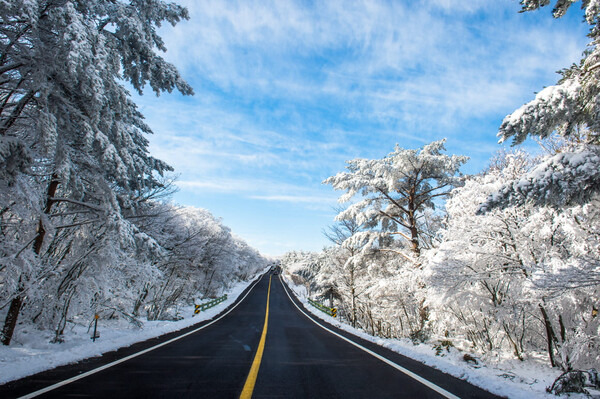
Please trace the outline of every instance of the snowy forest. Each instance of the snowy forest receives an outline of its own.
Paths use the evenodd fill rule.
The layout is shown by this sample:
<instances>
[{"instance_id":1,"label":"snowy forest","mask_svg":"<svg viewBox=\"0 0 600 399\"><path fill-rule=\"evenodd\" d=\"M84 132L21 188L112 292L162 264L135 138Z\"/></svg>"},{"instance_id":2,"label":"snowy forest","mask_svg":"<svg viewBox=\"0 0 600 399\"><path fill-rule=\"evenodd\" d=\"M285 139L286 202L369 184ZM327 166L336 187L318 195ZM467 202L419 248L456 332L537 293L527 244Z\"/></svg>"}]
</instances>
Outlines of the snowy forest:
<instances>
[{"instance_id":1,"label":"snowy forest","mask_svg":"<svg viewBox=\"0 0 600 399\"><path fill-rule=\"evenodd\" d=\"M166 49L156 30L163 24L174 24L189 17L186 8L161 1L103 1L12 0L0 2L0 312L3 319L1 342L8 346L22 323L54 332L54 342L64 341L65 327L76 320L93 320L94 316L123 318L137 325L141 316L153 321L174 319L173 307L180 304L193 304L195 299L215 297L236 282L247 280L265 267L265 260L206 210L172 205L168 199L175 189L170 166L149 154L147 135L152 133L127 90L141 92L148 86L157 94L176 90L186 96L194 93L174 67L158 54Z\"/></svg>"},{"instance_id":2,"label":"snowy forest","mask_svg":"<svg viewBox=\"0 0 600 399\"><path fill-rule=\"evenodd\" d=\"M589 369L600 365L600 40L600 0L582 0L590 40L580 62L561 70L559 82L538 92L532 100L506 116L498 130L499 142L512 144L511 150L500 150L478 175L463 175L460 169L469 159L461 154L447 154L445 138L411 150L398 145L380 159L350 159L344 170L322 182L340 192L338 216L324 232L332 244L320 252L288 252L280 263L293 282L306 288L308 295L323 302L331 300L342 320L373 335L434 344L442 350L453 347L480 355L526 360L536 358L561 371ZM23 324L52 333L54 343L63 342L70 323L88 323L95 315L123 319L140 326L140 320L176 320L176 306L191 305L199 299L217 297L238 282L247 281L266 268L268 261L205 209L179 206L169 200L177 187L172 167L149 154L148 134L153 134L128 91L194 95L192 88L172 65L159 55L167 49L157 30L189 18L186 8L159 0L13 0L0 2L0 295L1 343L9 346ZM555 19L564 16L574 1L520 0L523 13L553 4ZM520 147L524 142L540 144L536 154Z\"/></svg>"},{"instance_id":3,"label":"snowy forest","mask_svg":"<svg viewBox=\"0 0 600 399\"><path fill-rule=\"evenodd\" d=\"M499 141L512 143L512 149L497 152L485 170L475 175L461 175L460 168L468 159L461 155L446 155L445 140L436 141L414 150L398 146L382 159L354 159L347 162L346 170L323 181L342 193L335 223L324 231L332 244L319 253L289 252L281 262L294 283L305 286L309 296L335 305L342 320L377 337L409 338L414 342L428 342L443 350L452 346L482 356L520 359L539 359L560 370L587 370L600 364L600 151L600 46L600 1L582 1L591 40L580 62L561 71L558 84L543 89L530 101L505 118L498 130ZM548 5L550 1L522 0L523 13ZM574 2L556 1L553 16L562 17ZM534 155L519 147L526 140L539 142L540 151Z\"/></svg>"}]
</instances>

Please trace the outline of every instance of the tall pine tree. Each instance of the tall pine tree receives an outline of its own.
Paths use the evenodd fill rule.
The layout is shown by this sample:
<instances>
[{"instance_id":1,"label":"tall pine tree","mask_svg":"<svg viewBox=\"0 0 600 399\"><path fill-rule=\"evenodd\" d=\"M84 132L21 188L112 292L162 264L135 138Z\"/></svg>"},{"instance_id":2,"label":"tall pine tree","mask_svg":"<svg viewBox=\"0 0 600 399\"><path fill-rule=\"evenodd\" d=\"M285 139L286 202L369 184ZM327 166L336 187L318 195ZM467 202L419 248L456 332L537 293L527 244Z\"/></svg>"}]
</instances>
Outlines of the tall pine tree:
<instances>
[{"instance_id":1,"label":"tall pine tree","mask_svg":"<svg viewBox=\"0 0 600 399\"><path fill-rule=\"evenodd\" d=\"M1 236L8 253L3 253L2 269L12 270L11 281L4 284L11 289L10 304L2 333L2 341L6 346L10 343L19 314L32 284L43 284L42 271L47 271L48 258L56 255L49 246L49 236L55 233L54 219L68 215L74 227L112 220L116 230L124 208L134 207L138 194L161 184L157 177L171 167L149 155L146 134L152 133L121 82L128 81L140 94L147 83L155 93L176 89L185 94L192 94L192 89L180 76L176 69L156 53L166 49L156 29L165 21L173 25L189 16L185 8L158 0L12 0L0 3L0 168L0 190L2 212L31 230Z\"/></svg>"},{"instance_id":2,"label":"tall pine tree","mask_svg":"<svg viewBox=\"0 0 600 399\"><path fill-rule=\"evenodd\" d=\"M335 189L347 191L339 200L345 202L356 196L360 199L338 215L337 220L351 219L366 229L374 230L379 228L381 234L371 235L381 240L393 236L400 236L406 240L413 256L402 253L405 257L411 259L420 255L422 243L424 211L435 207L434 198L447 196L451 189L459 183L459 169L469 158L455 155L450 156L443 154L445 140L435 141L417 150L406 149L396 146L395 150L382 159L356 159L348 161L347 172L340 173L325 180L324 183L331 184ZM347 240L364 240L366 232L359 232Z\"/></svg>"}]
</instances>

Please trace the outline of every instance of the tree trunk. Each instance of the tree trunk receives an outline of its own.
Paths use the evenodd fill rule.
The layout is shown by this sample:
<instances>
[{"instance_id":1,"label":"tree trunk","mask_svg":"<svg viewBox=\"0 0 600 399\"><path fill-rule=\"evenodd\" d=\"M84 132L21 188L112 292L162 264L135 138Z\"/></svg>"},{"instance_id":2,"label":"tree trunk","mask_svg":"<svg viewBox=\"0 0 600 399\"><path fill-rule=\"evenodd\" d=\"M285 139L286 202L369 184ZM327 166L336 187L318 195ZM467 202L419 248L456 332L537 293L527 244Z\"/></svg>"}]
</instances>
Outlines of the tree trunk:
<instances>
[{"instance_id":1,"label":"tree trunk","mask_svg":"<svg viewBox=\"0 0 600 399\"><path fill-rule=\"evenodd\" d=\"M18 293L12 300L6 317L2 333L2 343L5 345L9 345L12 338L17 321L24 302L23 292L24 288L20 282ZM57 174L53 173L50 182L48 186L46 202L44 213L49 214L54 202L52 199L55 195L59 183ZM43 216L40 217L38 225L37 234L33 243L33 248L36 255L40 255L43 245L46 232L43 222Z\"/></svg>"},{"instance_id":2,"label":"tree trunk","mask_svg":"<svg viewBox=\"0 0 600 399\"><path fill-rule=\"evenodd\" d=\"M370 307L370 305L368 305L366 313L368 318L371 329L371 335L374 336L375 336L375 324Z\"/></svg>"},{"instance_id":3,"label":"tree trunk","mask_svg":"<svg viewBox=\"0 0 600 399\"><path fill-rule=\"evenodd\" d=\"M514 354L520 361L524 361L524 359L521 350L517 344L517 342L513 339L510 328L509 327L506 323L503 323L503 328L507 337L511 344L513 348Z\"/></svg>"},{"instance_id":4,"label":"tree trunk","mask_svg":"<svg viewBox=\"0 0 600 399\"><path fill-rule=\"evenodd\" d=\"M408 216L409 228L411 236L411 248L416 257L420 257L419 235L417 225L417 220L415 215L417 211L415 201L416 201L414 187L410 193L408 197Z\"/></svg>"},{"instance_id":5,"label":"tree trunk","mask_svg":"<svg viewBox=\"0 0 600 399\"><path fill-rule=\"evenodd\" d=\"M204 297L208 297L210 293L209 292L210 287L212 283L213 278L216 271L216 269L213 269L207 284L205 284L204 295Z\"/></svg>"},{"instance_id":6,"label":"tree trunk","mask_svg":"<svg viewBox=\"0 0 600 399\"><path fill-rule=\"evenodd\" d=\"M415 255L418 257L420 256L420 251L418 235L418 231L415 225L412 225L413 222L411 220L411 226L410 230L411 234L411 248Z\"/></svg>"},{"instance_id":7,"label":"tree trunk","mask_svg":"<svg viewBox=\"0 0 600 399\"><path fill-rule=\"evenodd\" d=\"M352 320L351 320L353 329L354 328L356 328L357 313L356 304L356 297L355 276L355 272L354 267L353 265L350 269L351 294L352 310Z\"/></svg>"},{"instance_id":8,"label":"tree trunk","mask_svg":"<svg viewBox=\"0 0 600 399\"><path fill-rule=\"evenodd\" d=\"M44 214L49 214L54 203L53 199L55 196L57 188L59 183L58 178L56 174L52 174L51 180L48 187L45 207ZM33 248L36 255L40 254L42 249L46 233L42 217L40 217L38 224L38 228L36 237L33 244Z\"/></svg>"},{"instance_id":9,"label":"tree trunk","mask_svg":"<svg viewBox=\"0 0 600 399\"><path fill-rule=\"evenodd\" d=\"M551 365L552 367L556 367L557 363L554 357L554 352L553 348L557 343L557 339L552 326L550 320L546 311L542 304L539 304L539 307L542 314L546 331L547 339L547 348Z\"/></svg>"},{"instance_id":10,"label":"tree trunk","mask_svg":"<svg viewBox=\"0 0 600 399\"><path fill-rule=\"evenodd\" d=\"M139 309L144 302L149 292L150 284L146 283L141 293L137 299L134 305L132 313L134 317L137 317L139 313Z\"/></svg>"},{"instance_id":11,"label":"tree trunk","mask_svg":"<svg viewBox=\"0 0 600 399\"><path fill-rule=\"evenodd\" d=\"M55 343L60 343L64 342L63 338L64 330L66 326L70 304L72 298L75 293L75 288L70 287L69 291L66 295L65 301L62 308L59 320L56 327L54 339L50 342Z\"/></svg>"},{"instance_id":12,"label":"tree trunk","mask_svg":"<svg viewBox=\"0 0 600 399\"><path fill-rule=\"evenodd\" d=\"M11 302L5 321L2 333L2 344L8 346L12 338L17 321L23 302L22 296L18 295Z\"/></svg>"},{"instance_id":13,"label":"tree trunk","mask_svg":"<svg viewBox=\"0 0 600 399\"><path fill-rule=\"evenodd\" d=\"M352 327L356 329L357 315L356 302L355 287L352 287L351 291L352 299Z\"/></svg>"}]
</instances>

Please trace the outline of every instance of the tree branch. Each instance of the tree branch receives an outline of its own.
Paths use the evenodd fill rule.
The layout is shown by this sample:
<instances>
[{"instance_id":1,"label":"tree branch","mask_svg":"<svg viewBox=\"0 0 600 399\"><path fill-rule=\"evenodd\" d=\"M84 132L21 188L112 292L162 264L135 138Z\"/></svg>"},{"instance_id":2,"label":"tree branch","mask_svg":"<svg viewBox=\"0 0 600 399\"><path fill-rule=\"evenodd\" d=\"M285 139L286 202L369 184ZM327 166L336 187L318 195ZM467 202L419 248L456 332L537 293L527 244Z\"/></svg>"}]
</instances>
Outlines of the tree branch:
<instances>
[{"instance_id":1,"label":"tree branch","mask_svg":"<svg viewBox=\"0 0 600 399\"><path fill-rule=\"evenodd\" d=\"M17 104L10 117L6 121L0 129L0 135L4 136L8 130L16 121L25 107L33 98L36 92L34 90L30 90L27 94L22 97Z\"/></svg>"},{"instance_id":2,"label":"tree branch","mask_svg":"<svg viewBox=\"0 0 600 399\"><path fill-rule=\"evenodd\" d=\"M81 222L65 225L55 227L55 229L63 229L68 228L81 226L98 222L102 221L104 219L96 218L98 219L93 219Z\"/></svg>"},{"instance_id":3,"label":"tree branch","mask_svg":"<svg viewBox=\"0 0 600 399\"><path fill-rule=\"evenodd\" d=\"M384 216L390 219L404 227L408 229L410 229L410 227L401 220L396 218L395 217L390 215L385 212L381 211L379 211L380 215Z\"/></svg>"},{"instance_id":4,"label":"tree branch","mask_svg":"<svg viewBox=\"0 0 600 399\"><path fill-rule=\"evenodd\" d=\"M378 191L383 195L391 202L396 206L402 211L407 214L409 213L408 211L387 193L386 192L379 188L377 188L377 192Z\"/></svg>"},{"instance_id":5,"label":"tree branch","mask_svg":"<svg viewBox=\"0 0 600 399\"><path fill-rule=\"evenodd\" d=\"M392 249L380 248L376 250L378 251L385 252L390 252L404 256L403 257L411 262L416 265L417 263L416 261L409 256L400 251L394 250Z\"/></svg>"},{"instance_id":6,"label":"tree branch","mask_svg":"<svg viewBox=\"0 0 600 399\"><path fill-rule=\"evenodd\" d=\"M65 202L73 204L78 205L92 209L96 211L104 213L106 211L105 210L97 206L83 202L74 200L67 198L55 197L49 198L50 201L55 202Z\"/></svg>"}]
</instances>

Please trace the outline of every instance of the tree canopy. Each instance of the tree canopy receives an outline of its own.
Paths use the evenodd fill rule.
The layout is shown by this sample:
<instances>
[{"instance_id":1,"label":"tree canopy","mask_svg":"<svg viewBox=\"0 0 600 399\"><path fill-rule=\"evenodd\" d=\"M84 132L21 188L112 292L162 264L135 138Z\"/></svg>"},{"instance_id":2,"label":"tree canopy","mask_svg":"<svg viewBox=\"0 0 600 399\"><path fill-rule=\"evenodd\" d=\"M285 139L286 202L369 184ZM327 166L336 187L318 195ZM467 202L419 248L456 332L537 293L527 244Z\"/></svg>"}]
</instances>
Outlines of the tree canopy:
<instances>
[{"instance_id":1,"label":"tree canopy","mask_svg":"<svg viewBox=\"0 0 600 399\"><path fill-rule=\"evenodd\" d=\"M435 209L435 198L447 196L451 189L460 183L459 168L467 161L469 157L454 155L450 156L445 154L445 139L433 142L418 149L404 149L397 145L395 150L382 159L355 159L347 162L347 172L342 172L325 180L324 184L331 184L335 189L347 191L340 198L340 202L345 202L357 196L358 200L337 216L337 220L350 219L367 228L374 229L378 226L383 236L398 235L407 240L414 255L419 256L422 243L421 235L424 234L424 209Z\"/></svg>"}]
</instances>

